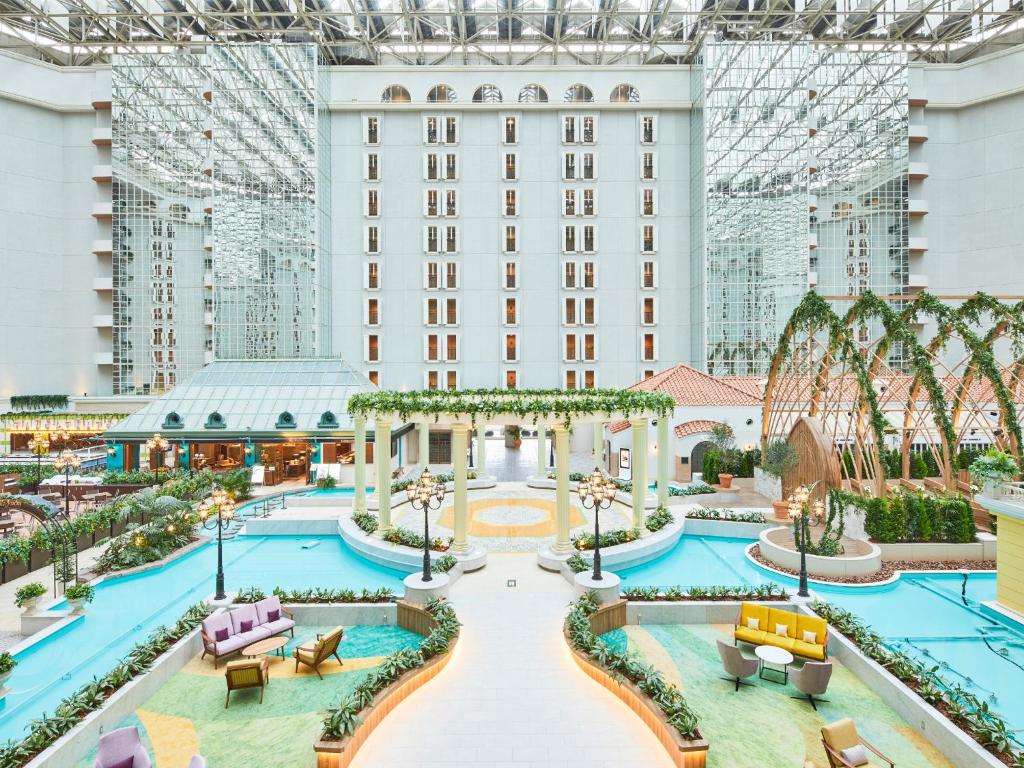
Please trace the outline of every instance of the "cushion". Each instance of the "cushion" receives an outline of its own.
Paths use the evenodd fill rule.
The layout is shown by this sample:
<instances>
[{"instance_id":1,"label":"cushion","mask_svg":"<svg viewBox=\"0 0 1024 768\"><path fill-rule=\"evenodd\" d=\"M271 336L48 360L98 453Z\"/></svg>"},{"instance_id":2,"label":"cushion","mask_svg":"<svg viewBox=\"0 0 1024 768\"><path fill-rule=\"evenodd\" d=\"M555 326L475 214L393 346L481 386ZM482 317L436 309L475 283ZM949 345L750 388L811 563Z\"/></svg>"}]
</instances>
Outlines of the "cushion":
<instances>
[{"instance_id":1,"label":"cushion","mask_svg":"<svg viewBox=\"0 0 1024 768\"><path fill-rule=\"evenodd\" d=\"M106 768L133 768L134 762L134 755L133 755L126 758L115 761L117 762L106 763Z\"/></svg>"},{"instance_id":2,"label":"cushion","mask_svg":"<svg viewBox=\"0 0 1024 768\"><path fill-rule=\"evenodd\" d=\"M253 626L259 623L257 611L255 606L251 604L247 604L238 607L230 612L233 633L238 633L242 632L241 625L241 621L251 621Z\"/></svg>"},{"instance_id":3,"label":"cushion","mask_svg":"<svg viewBox=\"0 0 1024 768\"><path fill-rule=\"evenodd\" d=\"M258 625L246 632L240 633L234 637L240 637L246 645L253 643L271 636L270 630L264 625Z\"/></svg>"},{"instance_id":4,"label":"cushion","mask_svg":"<svg viewBox=\"0 0 1024 768\"><path fill-rule=\"evenodd\" d=\"M797 615L790 611L774 608L770 610L770 619L766 625L769 629L777 627L778 624L782 624L788 627L786 631L789 637L796 638L797 634L796 630L798 621Z\"/></svg>"},{"instance_id":5,"label":"cushion","mask_svg":"<svg viewBox=\"0 0 1024 768\"><path fill-rule=\"evenodd\" d=\"M279 598L275 595L271 596L256 602L255 606L257 613L257 624L265 624L272 620L269 617L269 613L274 610L278 611L280 617L281 607Z\"/></svg>"},{"instance_id":6,"label":"cushion","mask_svg":"<svg viewBox=\"0 0 1024 768\"><path fill-rule=\"evenodd\" d=\"M255 640L248 640L242 635L236 634L223 641L219 641L215 643L215 650L218 655L222 655L239 650Z\"/></svg>"},{"instance_id":7,"label":"cushion","mask_svg":"<svg viewBox=\"0 0 1024 768\"><path fill-rule=\"evenodd\" d=\"M822 645L827 644L827 637L828 627L827 623L819 617L814 616L798 615L797 628L800 632L801 637L804 631L813 631L816 636L815 642Z\"/></svg>"},{"instance_id":8,"label":"cushion","mask_svg":"<svg viewBox=\"0 0 1024 768\"><path fill-rule=\"evenodd\" d=\"M251 631L254 623L253 620L241 620L240 623L240 630L243 634Z\"/></svg>"},{"instance_id":9,"label":"cushion","mask_svg":"<svg viewBox=\"0 0 1024 768\"><path fill-rule=\"evenodd\" d=\"M757 618L760 622L760 627L768 628L769 624L770 609L766 606L748 602L742 602L740 609L740 620L736 623L742 626L747 626L747 618Z\"/></svg>"},{"instance_id":10,"label":"cushion","mask_svg":"<svg viewBox=\"0 0 1024 768\"><path fill-rule=\"evenodd\" d=\"M866 749L860 743L854 746L840 751L840 754L850 763L856 766L865 765L869 762Z\"/></svg>"},{"instance_id":11,"label":"cushion","mask_svg":"<svg viewBox=\"0 0 1024 768\"><path fill-rule=\"evenodd\" d=\"M825 659L825 647L820 644L813 644L804 642L800 640L792 640L793 645L789 649L794 655L798 655L803 657L821 661Z\"/></svg>"},{"instance_id":12,"label":"cushion","mask_svg":"<svg viewBox=\"0 0 1024 768\"><path fill-rule=\"evenodd\" d=\"M747 628L757 631L760 627L760 619L755 617L748 617L746 620L746 624Z\"/></svg>"},{"instance_id":13,"label":"cushion","mask_svg":"<svg viewBox=\"0 0 1024 768\"><path fill-rule=\"evenodd\" d=\"M286 618L280 618L275 621L266 623L259 626L270 632L268 636L281 634L290 630L295 626L294 620Z\"/></svg>"},{"instance_id":14,"label":"cushion","mask_svg":"<svg viewBox=\"0 0 1024 768\"><path fill-rule=\"evenodd\" d=\"M230 634L232 630L231 620L229 615L225 612L221 612L210 616L202 621L202 628L206 635L211 638L215 637L216 630L222 628L226 628Z\"/></svg>"},{"instance_id":15,"label":"cushion","mask_svg":"<svg viewBox=\"0 0 1024 768\"><path fill-rule=\"evenodd\" d=\"M772 633L765 633L761 643L765 645L769 645L782 648L793 652L795 645L798 641L787 636L782 636Z\"/></svg>"},{"instance_id":16,"label":"cushion","mask_svg":"<svg viewBox=\"0 0 1024 768\"><path fill-rule=\"evenodd\" d=\"M275 622L280 618L281 614L280 609L275 609L267 611L267 619L265 623L271 623Z\"/></svg>"},{"instance_id":17,"label":"cushion","mask_svg":"<svg viewBox=\"0 0 1024 768\"><path fill-rule=\"evenodd\" d=\"M789 625L779 623L775 625L775 634L781 637L788 637Z\"/></svg>"},{"instance_id":18,"label":"cushion","mask_svg":"<svg viewBox=\"0 0 1024 768\"><path fill-rule=\"evenodd\" d=\"M814 631L804 629L801 638L804 643L816 644L817 640L817 636Z\"/></svg>"},{"instance_id":19,"label":"cushion","mask_svg":"<svg viewBox=\"0 0 1024 768\"><path fill-rule=\"evenodd\" d=\"M833 750L840 751L858 745L860 740L852 719L846 718L821 727L822 738Z\"/></svg>"},{"instance_id":20,"label":"cushion","mask_svg":"<svg viewBox=\"0 0 1024 768\"><path fill-rule=\"evenodd\" d=\"M755 645L763 644L766 632L759 630L752 630L745 626L736 628L734 634L735 640L746 642Z\"/></svg>"},{"instance_id":21,"label":"cushion","mask_svg":"<svg viewBox=\"0 0 1024 768\"><path fill-rule=\"evenodd\" d=\"M221 628L216 630L214 637L215 641L222 641L227 640L230 635L229 629L225 628Z\"/></svg>"}]
</instances>

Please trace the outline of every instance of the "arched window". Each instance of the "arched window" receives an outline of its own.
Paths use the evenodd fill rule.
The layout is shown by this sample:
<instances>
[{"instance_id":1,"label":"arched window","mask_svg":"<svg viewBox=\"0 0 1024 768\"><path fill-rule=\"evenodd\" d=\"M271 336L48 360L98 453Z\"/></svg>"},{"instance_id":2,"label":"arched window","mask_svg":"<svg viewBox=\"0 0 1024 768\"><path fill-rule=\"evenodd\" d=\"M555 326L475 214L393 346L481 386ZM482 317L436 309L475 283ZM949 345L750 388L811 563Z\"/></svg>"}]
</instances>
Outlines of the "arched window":
<instances>
[{"instance_id":1,"label":"arched window","mask_svg":"<svg viewBox=\"0 0 1024 768\"><path fill-rule=\"evenodd\" d=\"M279 414L275 427L276 429L285 429L294 428L296 425L295 417L288 411L284 411Z\"/></svg>"},{"instance_id":2,"label":"arched window","mask_svg":"<svg viewBox=\"0 0 1024 768\"><path fill-rule=\"evenodd\" d=\"M483 84L474 93L472 101L476 103L501 103L503 99L502 93L496 85L490 84Z\"/></svg>"},{"instance_id":3,"label":"arched window","mask_svg":"<svg viewBox=\"0 0 1024 768\"><path fill-rule=\"evenodd\" d=\"M226 427L226 423L222 415L219 412L215 411L209 414L206 421L205 426L206 429L223 429Z\"/></svg>"},{"instance_id":4,"label":"arched window","mask_svg":"<svg viewBox=\"0 0 1024 768\"><path fill-rule=\"evenodd\" d=\"M532 102L548 102L548 96L546 91L542 86L532 83L522 87L519 93L518 101L527 103Z\"/></svg>"},{"instance_id":5,"label":"arched window","mask_svg":"<svg viewBox=\"0 0 1024 768\"><path fill-rule=\"evenodd\" d=\"M640 99L638 90L630 84L625 83L616 86L612 91L609 98L610 102L627 103L639 103Z\"/></svg>"},{"instance_id":6,"label":"arched window","mask_svg":"<svg viewBox=\"0 0 1024 768\"><path fill-rule=\"evenodd\" d=\"M446 102L453 103L457 101L457 96L454 90L451 86L444 84L439 84L430 89L427 95L427 101L435 103L438 102Z\"/></svg>"},{"instance_id":7,"label":"arched window","mask_svg":"<svg viewBox=\"0 0 1024 768\"><path fill-rule=\"evenodd\" d=\"M577 83L569 87L565 92L564 97L564 101L569 102L594 102L593 94L590 88L584 85Z\"/></svg>"},{"instance_id":8,"label":"arched window","mask_svg":"<svg viewBox=\"0 0 1024 768\"><path fill-rule=\"evenodd\" d=\"M403 86L397 84L393 84L384 89L380 100L385 103L406 103L411 102L411 97L409 91Z\"/></svg>"}]
</instances>

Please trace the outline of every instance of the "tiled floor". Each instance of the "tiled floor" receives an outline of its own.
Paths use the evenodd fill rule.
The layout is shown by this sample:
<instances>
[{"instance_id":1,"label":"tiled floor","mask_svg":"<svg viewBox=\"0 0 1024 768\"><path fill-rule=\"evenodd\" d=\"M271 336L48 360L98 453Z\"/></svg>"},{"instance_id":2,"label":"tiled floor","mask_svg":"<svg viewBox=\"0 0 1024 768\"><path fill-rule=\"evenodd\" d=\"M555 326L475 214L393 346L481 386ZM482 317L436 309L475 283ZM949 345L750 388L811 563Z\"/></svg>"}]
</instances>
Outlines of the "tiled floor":
<instances>
[{"instance_id":1,"label":"tiled floor","mask_svg":"<svg viewBox=\"0 0 1024 768\"><path fill-rule=\"evenodd\" d=\"M658 741L626 706L583 674L573 663L561 634L562 622L573 595L569 584L559 576L539 570L533 555L492 554L485 570L459 580L452 589L452 601L464 625L455 655L445 671L402 703L369 738L351 768L577 768L667 768L672 764Z\"/></svg>"}]
</instances>

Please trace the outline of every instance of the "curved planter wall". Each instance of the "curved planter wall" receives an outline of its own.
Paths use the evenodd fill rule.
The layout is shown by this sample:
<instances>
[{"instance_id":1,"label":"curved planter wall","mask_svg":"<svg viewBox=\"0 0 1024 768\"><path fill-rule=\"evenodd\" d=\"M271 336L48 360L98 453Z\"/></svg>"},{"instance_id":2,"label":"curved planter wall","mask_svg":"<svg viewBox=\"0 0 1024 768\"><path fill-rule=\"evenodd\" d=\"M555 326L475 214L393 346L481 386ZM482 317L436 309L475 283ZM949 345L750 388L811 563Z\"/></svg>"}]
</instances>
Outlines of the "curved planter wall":
<instances>
[{"instance_id":1,"label":"curved planter wall","mask_svg":"<svg viewBox=\"0 0 1024 768\"><path fill-rule=\"evenodd\" d=\"M491 488L496 486L496 480L491 477L480 478L467 480L467 489L471 490ZM405 492L402 491L398 493L392 494L390 508L394 509L403 504L408 504L408 498ZM379 500L377 494L373 494L366 497L367 510L375 510L379 509ZM454 482L449 482L444 485L446 493L454 493Z\"/></svg>"},{"instance_id":2,"label":"curved planter wall","mask_svg":"<svg viewBox=\"0 0 1024 768\"><path fill-rule=\"evenodd\" d=\"M879 571L882 565L881 550L876 544L869 544L871 551L865 555L853 557L825 557L813 555L806 555L807 570L810 575L837 578L845 578L869 576ZM791 570L800 570L800 552L784 548L769 541L767 535L773 528L761 532L758 538L762 556L770 562L780 567Z\"/></svg>"},{"instance_id":3,"label":"curved planter wall","mask_svg":"<svg viewBox=\"0 0 1024 768\"><path fill-rule=\"evenodd\" d=\"M346 544L364 558L380 565L407 573L413 573L422 569L422 550L391 543L365 533L354 523L348 513L343 513L337 521L337 531ZM479 548L472 548L467 557L455 553L430 551L431 560L435 561L446 554L452 554L457 558L463 572L476 570L486 565L486 552Z\"/></svg>"}]
</instances>

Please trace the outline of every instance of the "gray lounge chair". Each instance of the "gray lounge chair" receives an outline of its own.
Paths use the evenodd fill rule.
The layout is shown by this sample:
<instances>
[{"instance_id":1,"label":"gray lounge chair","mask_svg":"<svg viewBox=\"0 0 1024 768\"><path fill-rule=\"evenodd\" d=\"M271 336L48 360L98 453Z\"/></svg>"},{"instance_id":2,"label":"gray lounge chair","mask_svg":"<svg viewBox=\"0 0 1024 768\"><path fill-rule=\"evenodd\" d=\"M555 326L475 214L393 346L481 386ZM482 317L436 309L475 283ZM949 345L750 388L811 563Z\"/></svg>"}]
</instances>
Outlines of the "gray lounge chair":
<instances>
[{"instance_id":1,"label":"gray lounge chair","mask_svg":"<svg viewBox=\"0 0 1024 768\"><path fill-rule=\"evenodd\" d=\"M735 682L735 690L738 691L740 685L752 685L743 681L743 679L758 673L759 663L757 659L748 658L742 654L739 648L718 639L717 644L718 652L721 658L723 666L728 676L723 679Z\"/></svg>"},{"instance_id":2,"label":"gray lounge chair","mask_svg":"<svg viewBox=\"0 0 1024 768\"><path fill-rule=\"evenodd\" d=\"M822 662L807 661L801 668L792 667L789 671L789 681L805 695L792 697L801 699L806 697L816 711L816 701L827 701L816 697L825 693L833 670L832 663L828 661Z\"/></svg>"}]
</instances>

